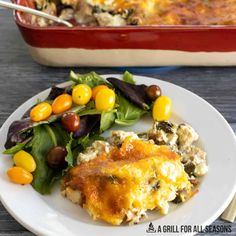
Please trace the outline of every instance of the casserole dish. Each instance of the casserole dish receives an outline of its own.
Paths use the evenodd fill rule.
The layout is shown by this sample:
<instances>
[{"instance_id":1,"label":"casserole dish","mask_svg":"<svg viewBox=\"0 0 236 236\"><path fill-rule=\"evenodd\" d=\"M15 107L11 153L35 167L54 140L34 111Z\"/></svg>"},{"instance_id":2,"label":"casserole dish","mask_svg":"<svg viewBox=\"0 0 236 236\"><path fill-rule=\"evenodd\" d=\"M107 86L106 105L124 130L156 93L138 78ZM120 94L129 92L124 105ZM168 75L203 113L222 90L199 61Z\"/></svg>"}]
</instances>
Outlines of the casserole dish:
<instances>
[{"instance_id":1,"label":"casserole dish","mask_svg":"<svg viewBox=\"0 0 236 236\"><path fill-rule=\"evenodd\" d=\"M232 25L192 26L186 25L182 26L131 26L111 27L91 26L87 27L83 26L76 26L72 28L67 28L63 26L52 26L44 27L34 26L28 23L30 16L19 12L14 12L15 20L34 60L41 64L52 66L168 66L172 65L193 66L225 66L236 65L236 26ZM34 8L34 5L31 0L16 0L16 3Z\"/></svg>"}]
</instances>

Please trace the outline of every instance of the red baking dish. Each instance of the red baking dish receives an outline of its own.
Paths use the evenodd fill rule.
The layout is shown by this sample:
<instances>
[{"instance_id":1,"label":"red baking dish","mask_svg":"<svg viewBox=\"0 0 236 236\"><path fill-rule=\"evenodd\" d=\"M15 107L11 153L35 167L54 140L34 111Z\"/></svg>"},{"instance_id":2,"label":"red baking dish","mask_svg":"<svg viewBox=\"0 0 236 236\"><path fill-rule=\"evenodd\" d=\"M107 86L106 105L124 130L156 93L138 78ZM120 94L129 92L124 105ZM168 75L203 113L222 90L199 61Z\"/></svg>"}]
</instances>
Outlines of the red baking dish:
<instances>
[{"instance_id":1,"label":"red baking dish","mask_svg":"<svg viewBox=\"0 0 236 236\"><path fill-rule=\"evenodd\" d=\"M72 28L68 28L64 26L54 26L44 27L34 26L27 23L29 15L15 11L15 21L18 26L34 60L41 64L52 66L167 66L174 65L197 66L217 66L236 65L236 26L137 26L115 27L89 27L77 26ZM32 0L16 0L18 4L28 6L33 8Z\"/></svg>"}]
</instances>

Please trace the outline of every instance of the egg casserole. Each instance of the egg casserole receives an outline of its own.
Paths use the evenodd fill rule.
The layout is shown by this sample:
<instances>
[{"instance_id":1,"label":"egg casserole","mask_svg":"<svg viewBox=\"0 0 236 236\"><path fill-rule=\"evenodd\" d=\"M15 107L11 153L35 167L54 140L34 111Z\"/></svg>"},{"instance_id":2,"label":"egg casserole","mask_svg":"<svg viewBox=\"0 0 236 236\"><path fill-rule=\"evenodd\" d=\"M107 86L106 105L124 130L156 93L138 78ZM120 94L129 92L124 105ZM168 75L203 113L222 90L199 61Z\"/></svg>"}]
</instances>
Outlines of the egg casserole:
<instances>
[{"instance_id":1,"label":"egg casserole","mask_svg":"<svg viewBox=\"0 0 236 236\"><path fill-rule=\"evenodd\" d=\"M236 23L236 17L235 13L236 9L236 0L174 0L35 0L36 8L45 12L56 15L66 20L75 19L79 24L93 26L113 26L136 25L232 25ZM41 18L33 18L42 26L54 23Z\"/></svg>"},{"instance_id":2,"label":"egg casserole","mask_svg":"<svg viewBox=\"0 0 236 236\"><path fill-rule=\"evenodd\" d=\"M174 200L180 191L185 194L181 201L185 201L193 195L193 185L190 183L188 174L184 171L184 166L181 162L181 157L175 152L165 145L159 146L149 141L145 141L128 135L124 140L121 145L110 147L103 145L101 149L101 142L97 141L96 148L97 154L88 160L81 159L79 163L76 167L71 168L64 178L62 185L62 194L73 202L81 205L95 219L101 219L113 225L119 225L123 222L138 223L142 217L145 217L147 210L159 210L161 214L167 214L169 209L169 202Z\"/></svg>"}]
</instances>

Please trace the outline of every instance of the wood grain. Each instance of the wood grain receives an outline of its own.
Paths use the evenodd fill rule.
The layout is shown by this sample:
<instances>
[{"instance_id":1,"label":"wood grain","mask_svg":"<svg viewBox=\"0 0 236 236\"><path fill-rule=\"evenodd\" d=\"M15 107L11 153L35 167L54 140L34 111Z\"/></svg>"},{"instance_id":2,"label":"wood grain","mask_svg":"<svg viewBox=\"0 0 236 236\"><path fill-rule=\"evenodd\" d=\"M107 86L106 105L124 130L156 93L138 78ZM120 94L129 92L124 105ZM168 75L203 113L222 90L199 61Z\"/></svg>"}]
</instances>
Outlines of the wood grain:
<instances>
[{"instance_id":1,"label":"wood grain","mask_svg":"<svg viewBox=\"0 0 236 236\"><path fill-rule=\"evenodd\" d=\"M33 62L21 37L15 25L10 12L5 10L0 10L0 99L0 126L4 122L11 113L26 100L37 93L53 85L64 81L68 78L68 74L71 69L81 73L87 72L94 70L102 74L118 73L118 69L104 68L52 68L41 66ZM218 109L228 121L236 133L236 67L220 68L212 68L208 67L202 68L187 68L178 68L172 71L158 74L149 74L147 70L144 74L150 76L168 81L181 86L201 96ZM0 236L18 235L27 236L32 234L14 220L0 203ZM232 232L228 235L236 235L236 222L231 224ZM229 224L219 219L212 223L216 225L220 224L229 225Z\"/></svg>"}]
</instances>

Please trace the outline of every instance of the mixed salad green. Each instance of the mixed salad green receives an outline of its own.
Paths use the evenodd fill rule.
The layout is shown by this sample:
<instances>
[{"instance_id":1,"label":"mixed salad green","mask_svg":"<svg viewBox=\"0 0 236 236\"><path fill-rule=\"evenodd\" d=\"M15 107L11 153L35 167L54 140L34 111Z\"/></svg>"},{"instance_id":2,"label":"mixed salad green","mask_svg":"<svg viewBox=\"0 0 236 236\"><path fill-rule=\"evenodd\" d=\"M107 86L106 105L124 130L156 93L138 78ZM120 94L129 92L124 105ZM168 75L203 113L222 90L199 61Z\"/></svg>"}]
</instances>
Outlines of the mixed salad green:
<instances>
[{"instance_id":1,"label":"mixed salad green","mask_svg":"<svg viewBox=\"0 0 236 236\"><path fill-rule=\"evenodd\" d=\"M66 88L52 87L50 92L45 102L53 105L53 101L63 94L73 95L73 90L75 86L81 84L89 86L92 90L98 86L103 85L114 91L115 97L115 105L110 109L97 109L96 105L94 100L90 99L87 103L82 105L73 103L72 107L64 112L52 114L46 119L34 121L28 111L21 120L15 121L10 125L5 146L4 154L14 155L23 150L33 156L36 165L36 169L32 173L33 178L31 183L34 189L42 194L49 194L56 180L60 179L67 170L75 165L77 156L81 152L95 140L103 139L102 133L114 125L129 126L135 123L146 113L151 111L152 102L161 94L159 86L157 91L148 91L149 87L145 85L136 85L133 75L128 72L123 73L123 80L115 78L109 78L106 80L94 72L83 74L77 74L72 71L70 73L70 79L74 83ZM63 116L70 114L76 114L80 124L78 129L74 132L70 132L62 126L62 122ZM60 147L64 152L63 163L54 169L56 163L62 152L60 154ZM53 164L48 161L49 151L53 149L54 155ZM57 151L54 147L59 147ZM99 101L102 103L105 101Z\"/></svg>"}]
</instances>

